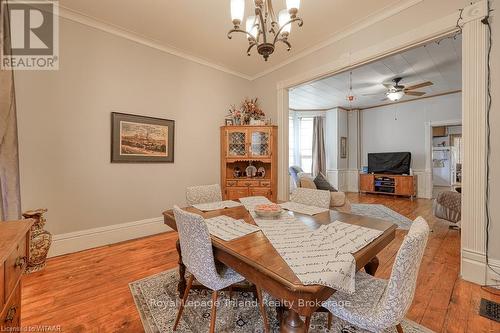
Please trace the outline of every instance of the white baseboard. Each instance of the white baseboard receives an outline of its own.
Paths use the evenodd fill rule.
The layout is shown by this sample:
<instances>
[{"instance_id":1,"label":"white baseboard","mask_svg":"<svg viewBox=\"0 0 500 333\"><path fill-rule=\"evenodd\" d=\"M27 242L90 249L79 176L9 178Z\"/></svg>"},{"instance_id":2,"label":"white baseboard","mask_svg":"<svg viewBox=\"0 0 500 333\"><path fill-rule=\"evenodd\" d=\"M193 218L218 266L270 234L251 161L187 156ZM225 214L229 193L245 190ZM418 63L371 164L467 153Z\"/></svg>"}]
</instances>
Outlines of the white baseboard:
<instances>
[{"instance_id":1,"label":"white baseboard","mask_svg":"<svg viewBox=\"0 0 500 333\"><path fill-rule=\"evenodd\" d=\"M495 274L491 269L487 269L486 264L485 255L472 250L462 249L461 271L461 275L463 279L482 285L486 284L491 285L500 285L500 275ZM489 262L490 266L494 268L498 272L500 272L500 260L492 259L490 257Z\"/></svg>"},{"instance_id":2,"label":"white baseboard","mask_svg":"<svg viewBox=\"0 0 500 333\"><path fill-rule=\"evenodd\" d=\"M72 253L97 247L161 233L173 230L163 223L163 217L159 217L149 219L107 226L62 234L54 235L51 247L48 256L51 257Z\"/></svg>"}]
</instances>

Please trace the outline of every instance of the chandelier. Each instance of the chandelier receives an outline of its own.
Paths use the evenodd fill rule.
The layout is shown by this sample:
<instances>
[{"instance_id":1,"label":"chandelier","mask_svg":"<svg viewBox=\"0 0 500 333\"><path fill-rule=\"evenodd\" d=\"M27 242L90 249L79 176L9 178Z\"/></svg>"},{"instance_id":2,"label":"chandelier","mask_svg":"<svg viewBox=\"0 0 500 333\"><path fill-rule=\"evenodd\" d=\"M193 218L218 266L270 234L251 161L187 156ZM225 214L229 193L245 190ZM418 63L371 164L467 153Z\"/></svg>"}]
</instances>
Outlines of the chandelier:
<instances>
[{"instance_id":1,"label":"chandelier","mask_svg":"<svg viewBox=\"0 0 500 333\"><path fill-rule=\"evenodd\" d=\"M231 0L231 15L234 28L229 31L227 37L231 39L233 33L238 32L246 35L249 43L247 53L248 57L252 48L256 47L258 53L264 57L266 62L272 53L273 53L278 42L284 43L287 47L287 51L290 51L291 45L288 40L291 30L292 23L296 22L300 28L303 24L303 20L297 16L300 5L300 0L286 0L287 9L281 10L276 17L271 0L254 0L255 10L255 15L249 16L246 21L245 30L240 28L243 20L245 7L245 0Z\"/></svg>"}]
</instances>

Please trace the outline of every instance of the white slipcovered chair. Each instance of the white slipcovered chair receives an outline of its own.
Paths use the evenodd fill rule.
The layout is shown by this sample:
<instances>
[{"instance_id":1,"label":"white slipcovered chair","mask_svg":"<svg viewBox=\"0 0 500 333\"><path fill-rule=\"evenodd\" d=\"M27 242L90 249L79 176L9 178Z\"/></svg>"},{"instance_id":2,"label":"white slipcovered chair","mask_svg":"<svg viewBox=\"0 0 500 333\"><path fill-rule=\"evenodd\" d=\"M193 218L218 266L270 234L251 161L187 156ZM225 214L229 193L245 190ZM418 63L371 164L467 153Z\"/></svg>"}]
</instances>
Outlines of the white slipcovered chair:
<instances>
[{"instance_id":1,"label":"white slipcovered chair","mask_svg":"<svg viewBox=\"0 0 500 333\"><path fill-rule=\"evenodd\" d=\"M216 304L218 296L218 291L226 288L236 283L242 282L245 278L226 266L222 271L218 272L215 263L210 235L208 229L202 216L185 211L174 205L174 215L179 235L182 260L188 271L191 274L188 280L186 289L184 293L174 325L173 332L177 329L184 307L194 280L195 279L209 289L213 290L210 329L211 333L215 331L216 311ZM263 306L261 289L257 286L257 295L259 303L259 308L262 312L266 333L268 330L268 325Z\"/></svg>"},{"instance_id":2,"label":"white slipcovered chair","mask_svg":"<svg viewBox=\"0 0 500 333\"><path fill-rule=\"evenodd\" d=\"M208 203L222 201L222 197L221 188L219 184L215 184L211 185L207 185L187 187L186 192L186 200L188 205L190 206L198 204Z\"/></svg>"},{"instance_id":3,"label":"white slipcovered chair","mask_svg":"<svg viewBox=\"0 0 500 333\"><path fill-rule=\"evenodd\" d=\"M293 202L311 206L314 206L329 209L330 207L330 192L325 190L321 190L304 188L296 188L292 193L290 199Z\"/></svg>"},{"instance_id":4,"label":"white slipcovered chair","mask_svg":"<svg viewBox=\"0 0 500 333\"><path fill-rule=\"evenodd\" d=\"M414 295L419 268L427 242L429 231L429 227L427 223L422 217L418 217L413 223L397 254L389 280L379 279L360 271L356 275L356 292L351 295L341 292L334 293L331 298L323 303L323 307L329 310L333 315L358 327L371 332L379 332L391 327L396 327L399 333L403 332L401 323L411 305ZM350 306L338 306L343 303Z\"/></svg>"}]
</instances>

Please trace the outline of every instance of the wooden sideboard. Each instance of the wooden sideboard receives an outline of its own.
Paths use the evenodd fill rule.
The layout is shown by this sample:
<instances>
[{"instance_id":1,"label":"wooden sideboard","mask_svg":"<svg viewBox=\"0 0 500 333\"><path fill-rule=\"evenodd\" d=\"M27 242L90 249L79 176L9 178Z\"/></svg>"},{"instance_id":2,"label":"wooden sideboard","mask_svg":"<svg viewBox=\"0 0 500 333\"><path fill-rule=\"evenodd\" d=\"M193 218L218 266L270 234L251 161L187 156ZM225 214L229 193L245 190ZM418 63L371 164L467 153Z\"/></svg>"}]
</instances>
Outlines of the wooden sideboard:
<instances>
[{"instance_id":1,"label":"wooden sideboard","mask_svg":"<svg viewBox=\"0 0 500 333\"><path fill-rule=\"evenodd\" d=\"M15 332L21 325L21 277L25 270L29 253L30 229L33 223L30 219L21 221L0 222L0 310L0 325L4 331L10 329Z\"/></svg>"},{"instance_id":2,"label":"wooden sideboard","mask_svg":"<svg viewBox=\"0 0 500 333\"><path fill-rule=\"evenodd\" d=\"M417 181L416 176L404 175L380 174L359 174L359 188L360 192L365 193L382 194L402 196L407 196L411 198L415 197L417 192Z\"/></svg>"},{"instance_id":3,"label":"wooden sideboard","mask_svg":"<svg viewBox=\"0 0 500 333\"><path fill-rule=\"evenodd\" d=\"M272 201L276 201L277 197L277 126L221 126L221 184L223 195L226 200L235 200L243 197L252 196L264 196L268 198ZM265 170L265 174L254 177L245 177L245 169L251 164L258 169ZM234 171L239 169L241 174L238 177Z\"/></svg>"}]
</instances>

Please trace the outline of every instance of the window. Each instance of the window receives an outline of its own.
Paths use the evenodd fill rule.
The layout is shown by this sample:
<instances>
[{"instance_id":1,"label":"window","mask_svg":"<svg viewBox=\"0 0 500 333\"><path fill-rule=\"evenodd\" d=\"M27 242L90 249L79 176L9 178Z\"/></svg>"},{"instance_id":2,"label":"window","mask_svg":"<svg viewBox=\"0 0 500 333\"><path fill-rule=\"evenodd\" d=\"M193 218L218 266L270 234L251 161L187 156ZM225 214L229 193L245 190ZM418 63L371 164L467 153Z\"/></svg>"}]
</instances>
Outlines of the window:
<instances>
[{"instance_id":1,"label":"window","mask_svg":"<svg viewBox=\"0 0 500 333\"><path fill-rule=\"evenodd\" d=\"M307 173L312 173L312 151L313 129L313 117L300 117L290 112L289 121L289 166L298 165Z\"/></svg>"},{"instance_id":2,"label":"window","mask_svg":"<svg viewBox=\"0 0 500 333\"><path fill-rule=\"evenodd\" d=\"M300 163L303 170L307 173L312 173L312 152L313 130L313 118L300 118Z\"/></svg>"},{"instance_id":3,"label":"window","mask_svg":"<svg viewBox=\"0 0 500 333\"><path fill-rule=\"evenodd\" d=\"M289 166L292 166L296 165L295 158L295 152L294 154L295 148L295 140L294 121L294 116L290 114L289 119Z\"/></svg>"}]
</instances>

